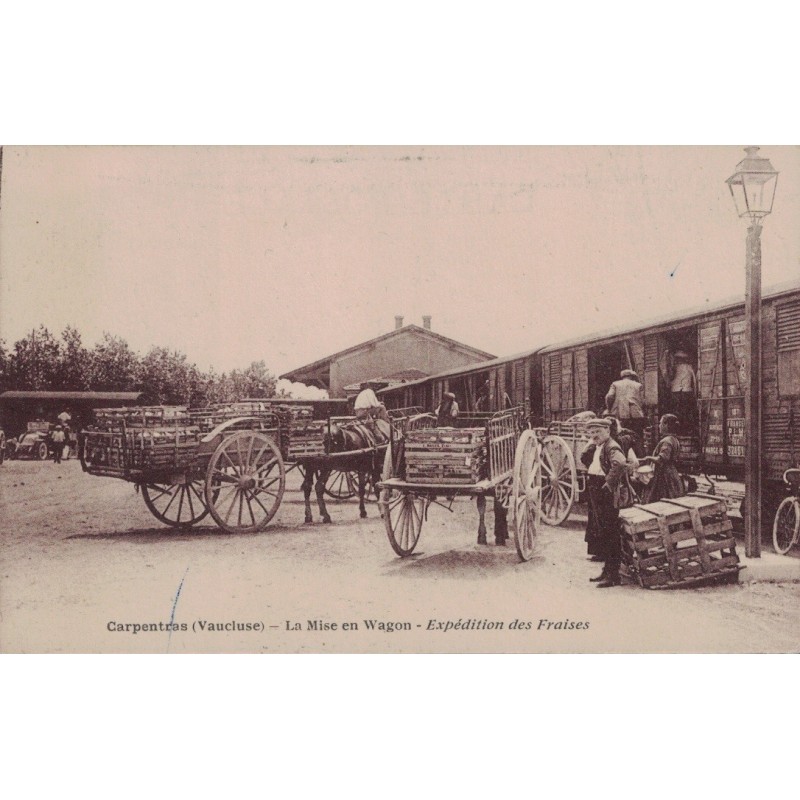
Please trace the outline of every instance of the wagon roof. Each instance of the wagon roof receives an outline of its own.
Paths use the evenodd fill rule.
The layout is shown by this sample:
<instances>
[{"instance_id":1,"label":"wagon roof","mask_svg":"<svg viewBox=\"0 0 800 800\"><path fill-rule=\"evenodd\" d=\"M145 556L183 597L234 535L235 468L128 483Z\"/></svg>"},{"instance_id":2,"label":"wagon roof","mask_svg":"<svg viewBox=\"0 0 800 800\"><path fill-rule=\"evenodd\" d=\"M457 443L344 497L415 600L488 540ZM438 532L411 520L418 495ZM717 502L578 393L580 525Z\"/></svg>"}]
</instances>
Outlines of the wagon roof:
<instances>
[{"instance_id":1,"label":"wagon roof","mask_svg":"<svg viewBox=\"0 0 800 800\"><path fill-rule=\"evenodd\" d=\"M599 343L627 335L677 323L689 323L708 316L744 306L744 299L740 294L715 303L710 303L680 312L675 312L635 323L581 336L544 347L540 351L541 355L570 348L584 344ZM769 287L762 292L762 301L800 290L800 281L789 281Z\"/></svg>"},{"instance_id":2,"label":"wagon roof","mask_svg":"<svg viewBox=\"0 0 800 800\"><path fill-rule=\"evenodd\" d=\"M670 314L618 328L584 335L560 343L545 345L511 355L477 363L466 367L457 367L414 381L410 381L399 387L389 387L378 392L382 394L424 383L429 380L444 378L456 375L468 375L484 371L523 358L538 354L545 354L584 344L606 340L672 323L687 321L741 306L745 303L742 297L738 296L696 308ZM781 295L800 290L800 281L789 281L769 287L762 292L762 300L772 299Z\"/></svg>"}]
</instances>

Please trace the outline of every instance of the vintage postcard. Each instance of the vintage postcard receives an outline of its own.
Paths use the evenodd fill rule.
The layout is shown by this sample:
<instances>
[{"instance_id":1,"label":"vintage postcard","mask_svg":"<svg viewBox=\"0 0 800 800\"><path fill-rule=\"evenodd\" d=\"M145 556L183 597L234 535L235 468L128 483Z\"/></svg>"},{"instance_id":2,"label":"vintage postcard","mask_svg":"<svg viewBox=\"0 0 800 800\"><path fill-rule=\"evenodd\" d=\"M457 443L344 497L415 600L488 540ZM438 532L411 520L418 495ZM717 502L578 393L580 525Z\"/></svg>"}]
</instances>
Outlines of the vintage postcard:
<instances>
[{"instance_id":1,"label":"vintage postcard","mask_svg":"<svg viewBox=\"0 0 800 800\"><path fill-rule=\"evenodd\" d=\"M783 653L800 647L800 150L795 147L491 147L487 146L49 147L3 146L0 157L0 652L15 653Z\"/></svg>"}]
</instances>

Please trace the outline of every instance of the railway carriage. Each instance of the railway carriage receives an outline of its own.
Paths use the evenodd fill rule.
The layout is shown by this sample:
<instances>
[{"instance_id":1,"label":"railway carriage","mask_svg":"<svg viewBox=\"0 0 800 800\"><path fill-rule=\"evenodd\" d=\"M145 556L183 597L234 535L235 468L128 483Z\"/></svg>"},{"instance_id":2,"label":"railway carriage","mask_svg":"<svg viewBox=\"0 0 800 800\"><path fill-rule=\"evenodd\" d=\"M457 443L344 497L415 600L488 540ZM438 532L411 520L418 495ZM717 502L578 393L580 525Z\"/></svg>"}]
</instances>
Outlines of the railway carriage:
<instances>
[{"instance_id":1,"label":"railway carriage","mask_svg":"<svg viewBox=\"0 0 800 800\"><path fill-rule=\"evenodd\" d=\"M697 390L692 416L681 432L682 471L713 492L718 482L742 482L744 474L745 436L744 398L747 376L745 357L745 312L743 300L732 300L597 334L447 371L378 393L388 407L414 405L433 410L445 391L453 391L463 411L499 411L512 406L525 406L530 423L549 442L542 450L542 476L551 488L543 487L542 510L544 521L557 524L565 519L582 486L582 470L578 457L586 441L579 424L566 421L581 411L603 411L607 390L623 369L634 369L644 384L646 424L644 447L651 452L656 443L658 417L675 410L669 380L675 352L685 352L697 375ZM766 512L771 514L784 491L783 471L800 463L800 280L766 289L762 296L762 455ZM728 501L737 505L743 496L743 487L728 489Z\"/></svg>"}]
</instances>

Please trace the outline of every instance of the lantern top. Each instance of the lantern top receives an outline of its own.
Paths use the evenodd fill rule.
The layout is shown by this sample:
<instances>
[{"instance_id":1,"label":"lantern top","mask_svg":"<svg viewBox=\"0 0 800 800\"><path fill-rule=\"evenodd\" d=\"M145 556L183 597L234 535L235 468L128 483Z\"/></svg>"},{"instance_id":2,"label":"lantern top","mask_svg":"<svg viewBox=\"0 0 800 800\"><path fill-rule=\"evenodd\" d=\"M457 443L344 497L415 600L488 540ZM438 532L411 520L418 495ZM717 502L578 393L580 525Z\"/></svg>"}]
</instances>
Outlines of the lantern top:
<instances>
[{"instance_id":1,"label":"lantern top","mask_svg":"<svg viewBox=\"0 0 800 800\"><path fill-rule=\"evenodd\" d=\"M759 147L751 146L745 148L746 156L737 166L734 174L726 181L736 204L737 210L740 217L748 216L755 221L771 213L778 173L767 159L758 156Z\"/></svg>"},{"instance_id":2,"label":"lantern top","mask_svg":"<svg viewBox=\"0 0 800 800\"><path fill-rule=\"evenodd\" d=\"M744 148L746 157L740 161L733 176L728 179L728 184L743 173L759 173L778 174L767 158L756 156L761 147L755 146L749 146Z\"/></svg>"}]
</instances>

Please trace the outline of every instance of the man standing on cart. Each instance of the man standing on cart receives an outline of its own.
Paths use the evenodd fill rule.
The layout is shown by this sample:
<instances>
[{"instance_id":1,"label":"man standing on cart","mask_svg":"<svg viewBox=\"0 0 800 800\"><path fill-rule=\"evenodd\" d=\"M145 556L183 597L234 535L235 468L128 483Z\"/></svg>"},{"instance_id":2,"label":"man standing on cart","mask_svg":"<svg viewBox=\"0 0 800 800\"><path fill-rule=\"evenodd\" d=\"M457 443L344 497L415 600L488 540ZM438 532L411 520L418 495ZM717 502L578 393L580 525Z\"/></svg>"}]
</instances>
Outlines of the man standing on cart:
<instances>
[{"instance_id":1,"label":"man standing on cart","mask_svg":"<svg viewBox=\"0 0 800 800\"><path fill-rule=\"evenodd\" d=\"M623 369L620 374L620 379L612 383L605 399L606 408L612 416L618 419L621 426L634 432L641 442L643 435L645 420L643 408L644 404L644 390L636 372L630 369Z\"/></svg>"}]
</instances>

